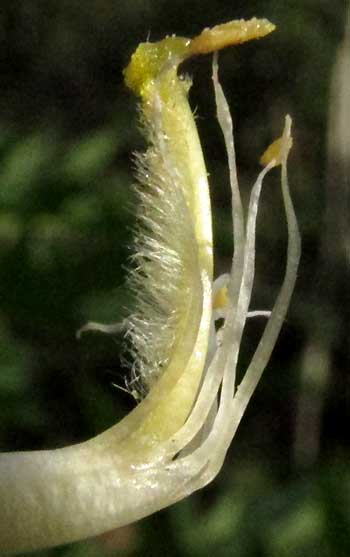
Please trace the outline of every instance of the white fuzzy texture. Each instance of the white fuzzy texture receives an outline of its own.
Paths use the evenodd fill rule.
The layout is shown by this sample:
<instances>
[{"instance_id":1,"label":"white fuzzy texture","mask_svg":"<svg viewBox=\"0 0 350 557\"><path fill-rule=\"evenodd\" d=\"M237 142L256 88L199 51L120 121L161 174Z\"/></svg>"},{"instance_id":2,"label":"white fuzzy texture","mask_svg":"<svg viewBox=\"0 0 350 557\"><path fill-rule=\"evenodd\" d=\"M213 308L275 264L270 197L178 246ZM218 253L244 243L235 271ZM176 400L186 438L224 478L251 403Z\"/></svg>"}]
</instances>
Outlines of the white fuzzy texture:
<instances>
[{"instance_id":1,"label":"white fuzzy texture","mask_svg":"<svg viewBox=\"0 0 350 557\"><path fill-rule=\"evenodd\" d=\"M167 153L166 138L157 135L154 130L154 121L158 120L155 114L153 121L148 124L147 129L152 139L152 144L145 153L136 155L138 184L136 188L139 200L135 241L135 254L132 259L133 267L129 274L128 283L136 299L136 310L125 322L128 349L133 363L131 380L129 384L131 390L136 389L141 398L147 393L169 363L178 326L183 318L194 282L198 281L198 264L196 260L197 247L192 218L181 187L183 179L181 168L175 167Z\"/></svg>"}]
</instances>

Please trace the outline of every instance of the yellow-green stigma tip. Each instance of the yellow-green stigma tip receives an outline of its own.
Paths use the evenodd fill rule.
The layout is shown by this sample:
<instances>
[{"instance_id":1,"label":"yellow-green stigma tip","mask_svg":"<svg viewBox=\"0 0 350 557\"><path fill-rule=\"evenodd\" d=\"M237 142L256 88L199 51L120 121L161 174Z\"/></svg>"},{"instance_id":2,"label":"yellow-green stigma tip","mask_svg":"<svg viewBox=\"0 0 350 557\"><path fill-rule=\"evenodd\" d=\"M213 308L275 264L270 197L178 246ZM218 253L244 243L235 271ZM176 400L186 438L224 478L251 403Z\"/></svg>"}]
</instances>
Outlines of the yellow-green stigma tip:
<instances>
[{"instance_id":1,"label":"yellow-green stigma tip","mask_svg":"<svg viewBox=\"0 0 350 557\"><path fill-rule=\"evenodd\" d=\"M138 95L143 96L149 83L158 77L168 62L173 62L175 66L190 56L210 53L227 47L263 37L275 30L276 26L266 19L253 18L249 20L235 20L210 28L205 29L197 36L191 40L187 38L172 36L155 43L147 42L140 44L132 56L129 64L124 71L125 84Z\"/></svg>"},{"instance_id":2,"label":"yellow-green stigma tip","mask_svg":"<svg viewBox=\"0 0 350 557\"><path fill-rule=\"evenodd\" d=\"M235 45L263 37L275 30L276 26L266 19L261 19L253 18L250 20L235 20L210 28L204 29L201 34L196 37L191 41L190 50L190 55L199 54L204 54L217 51L226 47Z\"/></svg>"},{"instance_id":3,"label":"yellow-green stigma tip","mask_svg":"<svg viewBox=\"0 0 350 557\"><path fill-rule=\"evenodd\" d=\"M123 71L126 85L137 94L142 96L144 88L149 82L157 77L167 61L177 57L180 61L184 59L188 50L190 40L185 38L172 36L166 38L161 41L153 43L149 42L144 43L140 43L133 55L129 64Z\"/></svg>"}]
</instances>

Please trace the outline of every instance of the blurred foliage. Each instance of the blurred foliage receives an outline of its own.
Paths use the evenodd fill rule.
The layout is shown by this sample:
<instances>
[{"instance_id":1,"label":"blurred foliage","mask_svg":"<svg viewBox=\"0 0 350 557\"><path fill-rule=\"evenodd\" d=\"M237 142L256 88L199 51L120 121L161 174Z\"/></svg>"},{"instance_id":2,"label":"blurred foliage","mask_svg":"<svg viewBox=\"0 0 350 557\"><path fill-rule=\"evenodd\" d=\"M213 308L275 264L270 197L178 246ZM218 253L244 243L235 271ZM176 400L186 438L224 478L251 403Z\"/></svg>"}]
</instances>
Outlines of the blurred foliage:
<instances>
[{"instance_id":1,"label":"blurred foliage","mask_svg":"<svg viewBox=\"0 0 350 557\"><path fill-rule=\"evenodd\" d=\"M119 321L132 304L124 284L133 220L132 151L142 148L134 100L122 84L122 70L136 45L150 36L153 41L169 33L193 35L204 27L234 18L265 15L278 25L278 31L263 41L220 54L221 79L234 113L239 170L245 198L257 171L257 159L268 143L279 134L286 111L294 117L295 146L290 161L290 177L303 237L303 253L297 288L289 317L264 378L248 410L218 480L202 492L139 523L89 541L38 553L43 556L78 557L167 555L174 556L297 557L346 557L350 554L349 377L345 372L349 365L349 270L336 249L324 250L323 234L326 226L326 183L333 182L327 174L327 117L332 104L329 95L332 66L343 34L346 0L274 0L228 1L100 0L71 1L14 0L0 9L0 62L2 77L0 100L0 450L47 448L83 440L111 425L134 406L132 399L112 384L123 385L123 373L118 357L120 340L89 333L78 343L74 333L86 320ZM187 63L184 70L196 76L190 99L197 110L199 127L211 177L218 273L229 268L232 244L226 162L212 96L207 94L210 83L210 60L202 59ZM259 223L256 293L252 305L267 308L273 303L282 277L286 236L276 174L265 188ZM248 325L241 360L243 368L255 347L262 324L254 321Z\"/></svg>"}]
</instances>

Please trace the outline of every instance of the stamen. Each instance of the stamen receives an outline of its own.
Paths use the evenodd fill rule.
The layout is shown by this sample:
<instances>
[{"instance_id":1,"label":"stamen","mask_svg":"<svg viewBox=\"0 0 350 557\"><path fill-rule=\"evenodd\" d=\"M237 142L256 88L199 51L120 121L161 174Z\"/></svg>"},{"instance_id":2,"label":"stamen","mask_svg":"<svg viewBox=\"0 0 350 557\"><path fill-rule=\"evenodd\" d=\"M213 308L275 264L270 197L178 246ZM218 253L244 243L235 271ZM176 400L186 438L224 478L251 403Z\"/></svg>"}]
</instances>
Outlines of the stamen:
<instances>
[{"instance_id":1,"label":"stamen","mask_svg":"<svg viewBox=\"0 0 350 557\"><path fill-rule=\"evenodd\" d=\"M218 55L216 52L213 57L212 74L217 111L217 116L224 138L229 166L229 171L232 200L232 210L234 249L232 269L235 269L234 276L231 272L230 297L232 301L238 300L238 292L242 273L244 242L244 219L243 210L237 175L236 162L232 120L229 107L218 77Z\"/></svg>"}]
</instances>

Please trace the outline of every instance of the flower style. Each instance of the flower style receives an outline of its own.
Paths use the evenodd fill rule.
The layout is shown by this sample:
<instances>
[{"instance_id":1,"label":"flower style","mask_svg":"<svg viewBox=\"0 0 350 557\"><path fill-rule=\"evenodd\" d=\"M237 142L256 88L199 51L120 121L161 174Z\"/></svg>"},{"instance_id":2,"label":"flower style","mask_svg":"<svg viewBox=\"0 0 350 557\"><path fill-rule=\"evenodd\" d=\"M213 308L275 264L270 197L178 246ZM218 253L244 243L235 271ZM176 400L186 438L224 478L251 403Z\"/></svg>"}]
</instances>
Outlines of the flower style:
<instances>
[{"instance_id":1,"label":"flower style","mask_svg":"<svg viewBox=\"0 0 350 557\"><path fill-rule=\"evenodd\" d=\"M129 279L137 299L137 311L122 325L134 363L129 388L141 401L132 412L112 428L84 443L55 450L1 454L0 460L0 547L3 553L36 549L85 538L135 521L181 499L210 482L218 472L250 398L268 361L285 317L295 282L300 252L300 237L287 182L287 159L291 144L291 119L287 116L282 137L271 145L262 158L263 168L253 187L246 217L243 210L237 178L231 116L218 77L217 54L213 62L213 80L218 119L226 143L232 193L232 210L235 247L231 272L213 281L213 259L211 213L206 169L194 119L187 98L191 80L178 76L178 65L189 56L216 51L226 46L261 37L273 31L274 27L268 20L235 21L206 30L192 40L173 36L156 43L140 43L125 71L126 84L141 98L141 122L150 147L137 158L138 189L140 201L134 266ZM288 229L287 263L284 281L272 311L263 313L268 319L262 338L240 384L236 386L235 376L242 335L247 318L260 312L249 312L254 273L256 216L263 179L272 168L281 165L281 182ZM90 323L86 327L110 332L116 328ZM218 329L219 317L224 324Z\"/></svg>"}]
</instances>

